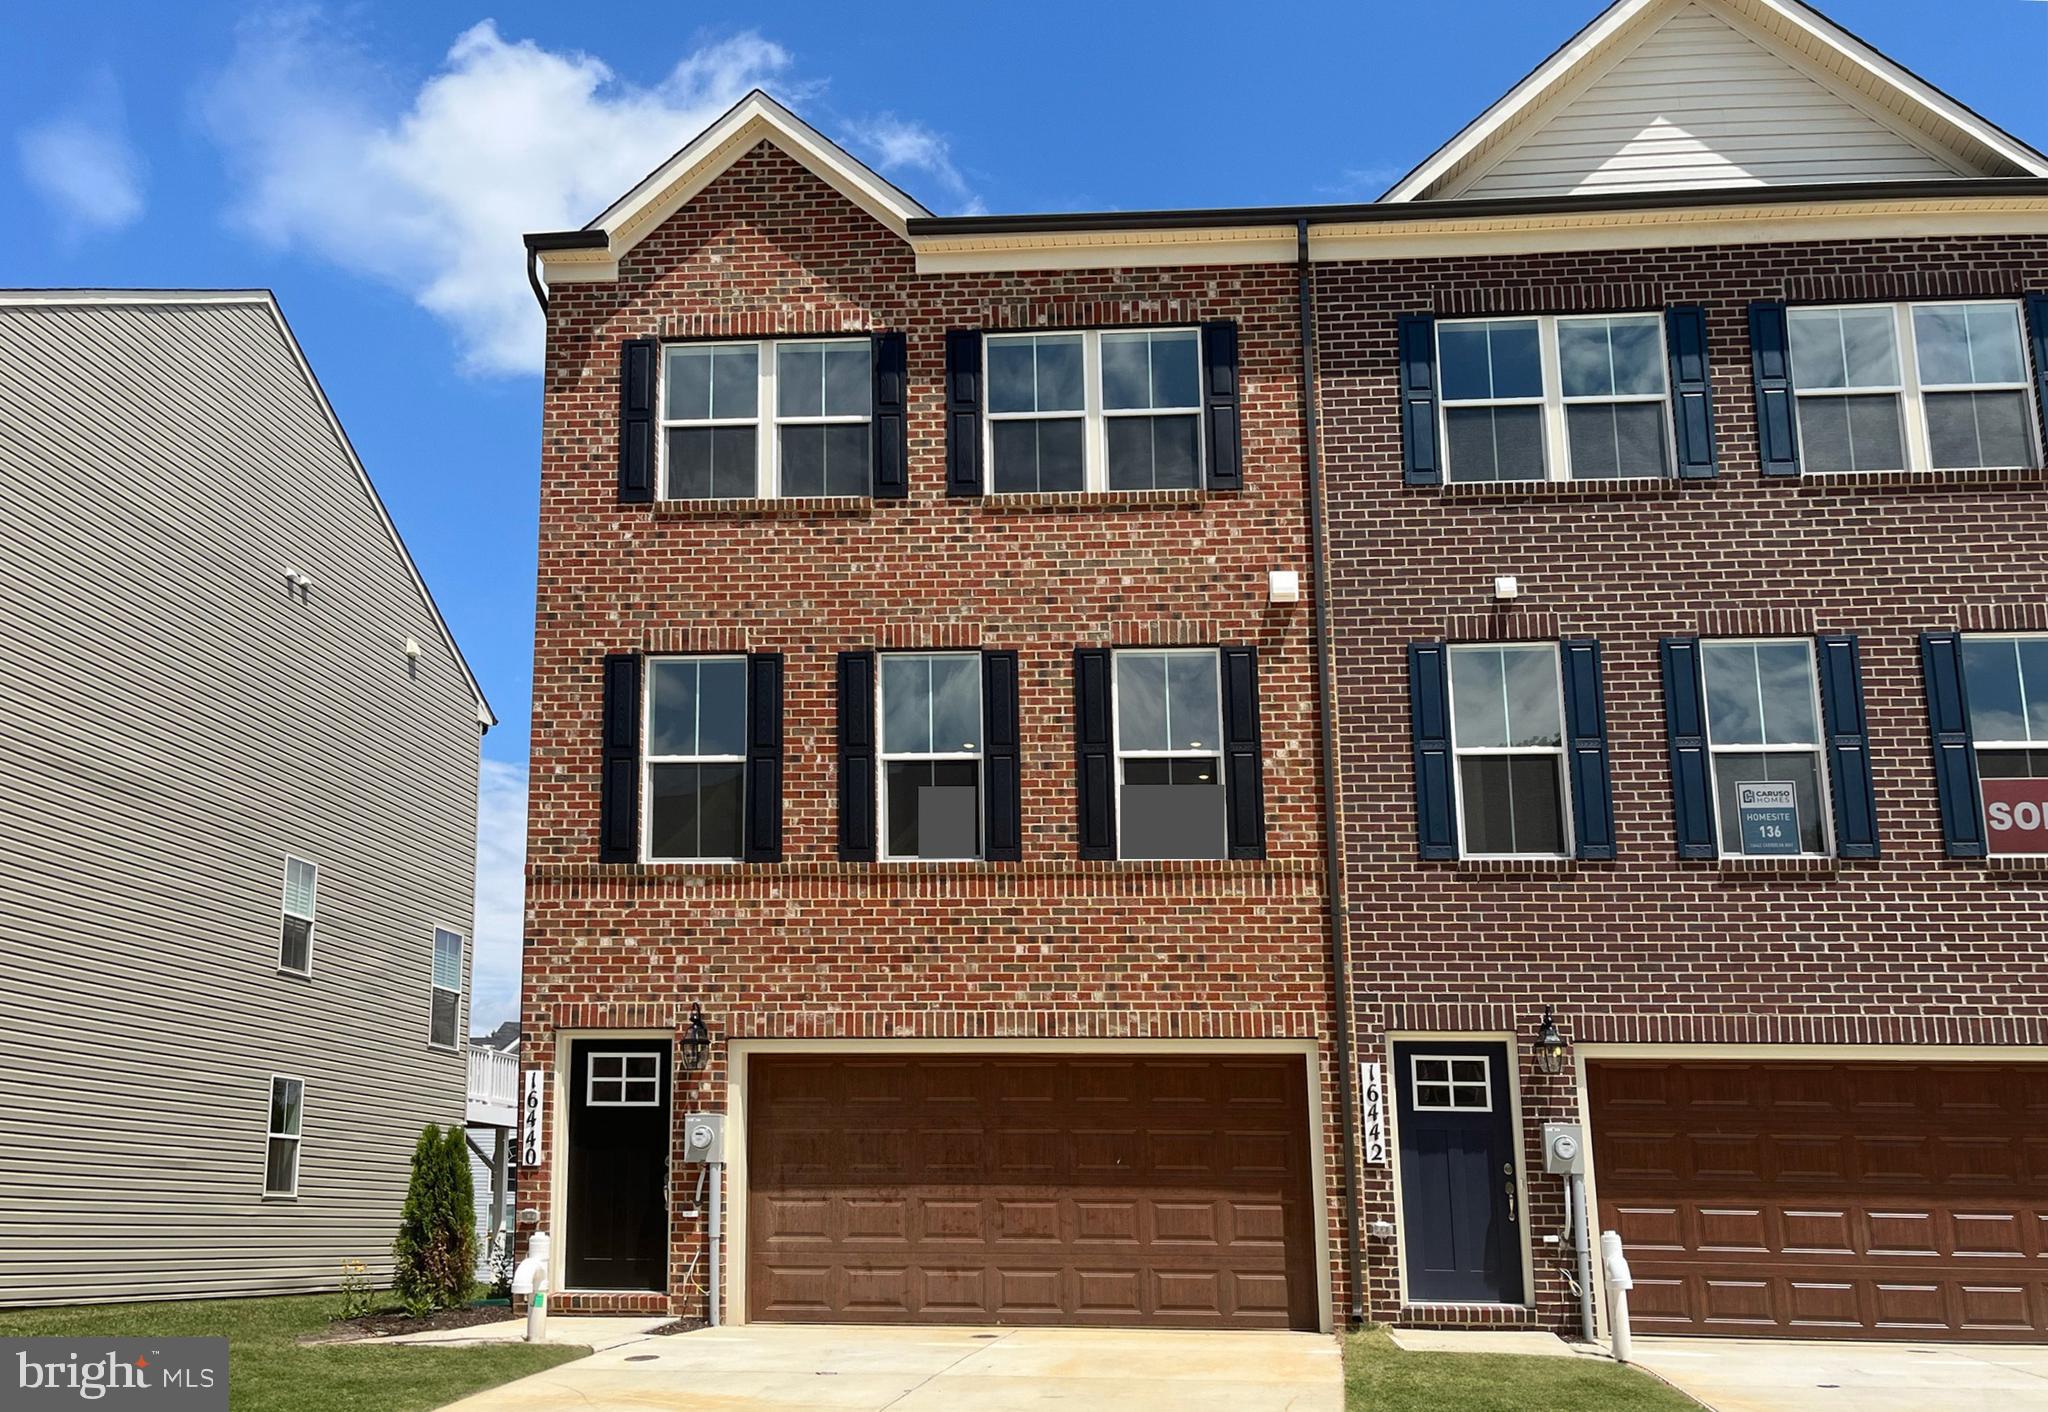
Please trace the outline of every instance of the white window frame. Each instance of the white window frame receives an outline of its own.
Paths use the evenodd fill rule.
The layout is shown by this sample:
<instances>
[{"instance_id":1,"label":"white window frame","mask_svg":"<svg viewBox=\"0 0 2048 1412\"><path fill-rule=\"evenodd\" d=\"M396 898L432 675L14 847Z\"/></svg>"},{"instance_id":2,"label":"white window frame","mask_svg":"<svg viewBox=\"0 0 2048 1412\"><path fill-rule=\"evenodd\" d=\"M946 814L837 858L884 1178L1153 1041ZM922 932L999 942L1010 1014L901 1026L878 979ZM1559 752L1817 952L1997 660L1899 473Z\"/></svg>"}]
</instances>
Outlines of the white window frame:
<instances>
[{"instance_id":1,"label":"white window frame","mask_svg":"<svg viewBox=\"0 0 2048 1412\"><path fill-rule=\"evenodd\" d=\"M1121 698L1118 662L1125 656L1137 657L1206 656L1215 662L1216 698L1216 718L1220 734L1214 749L1219 786L1227 788L1224 772L1227 766L1227 754L1221 735L1224 717L1221 651L1217 648L1133 648L1112 650L1110 668L1110 690L1116 843L1119 857L1125 857L1121 832L1125 759L1210 759L1208 751L1156 750L1125 750L1121 737ZM1229 855L1227 797L1226 806L1223 858Z\"/></svg>"},{"instance_id":2,"label":"white window frame","mask_svg":"<svg viewBox=\"0 0 2048 1412\"><path fill-rule=\"evenodd\" d=\"M748 658L743 654L723 653L668 653L647 656L643 663L641 697L639 786L641 803L639 826L639 858L647 863L734 864L741 862L746 839L746 760L743 730L742 753L727 755L654 755L649 752L655 672L652 666L661 661L738 662L742 668L742 722L747 722L748 688L745 677ZM652 767L661 764L719 764L737 763L741 768L741 853L730 857L712 856L686 857L655 856L651 852L652 806Z\"/></svg>"},{"instance_id":3,"label":"white window frame","mask_svg":"<svg viewBox=\"0 0 2048 1412\"><path fill-rule=\"evenodd\" d=\"M1833 858L1836 854L1826 723L1820 693L1817 655L1812 638L1777 637L1701 638L1701 646L1723 647L1800 645L1806 649L1809 667L1807 681L1816 739L1812 745L1795 744L1771 745L1719 741L1713 730L1711 698L1708 688L1708 655L1703 649L1699 655L1699 689L1708 750L1708 783L1718 856L1723 859L1766 858ZM1798 854L1747 854L1738 847L1731 849L1720 811L1719 760L1723 754L1811 754L1816 760L1817 803L1824 852L1815 854L1802 849ZM1759 721L1764 720L1762 696L1758 696Z\"/></svg>"},{"instance_id":4,"label":"white window frame","mask_svg":"<svg viewBox=\"0 0 2048 1412\"><path fill-rule=\"evenodd\" d=\"M867 335L794 337L756 340L748 339L676 340L660 343L660 374L656 391L656 471L659 500L682 504L697 502L668 494L667 469L668 431L678 428L753 427L757 433L756 477L753 496L720 498L782 499L780 467L780 427L787 426L873 425L873 340ZM830 344L866 344L870 353L869 410L863 415L780 416L777 395L777 371L782 347ZM670 418L667 414L666 384L670 350L681 349L754 347L757 360L756 414L752 417ZM857 498L868 498L872 494L873 453L871 444L868 487Z\"/></svg>"},{"instance_id":5,"label":"white window frame","mask_svg":"<svg viewBox=\"0 0 2048 1412\"><path fill-rule=\"evenodd\" d=\"M303 1134L306 1087L304 1080L296 1076L271 1073L266 1089L265 1138L263 1153L263 1196L267 1199L296 1199L303 1162L304 1148ZM289 1139L293 1144L292 1185L289 1190L274 1189L269 1185L270 1143ZM281 1132L272 1127L277 1103L277 1086L281 1083L296 1084L298 1088L298 1132Z\"/></svg>"},{"instance_id":6,"label":"white window frame","mask_svg":"<svg viewBox=\"0 0 2048 1412\"><path fill-rule=\"evenodd\" d=\"M1971 719L1972 764L1979 781L1979 796L1980 824L1989 832L1988 808L1983 801L1981 786L1984 777L1981 764L1981 753L1985 751L2020 751L2048 753L2048 741L1978 739ZM2017 643L2021 641L2048 641L2048 634L2016 632L1973 632L1961 634L1964 641ZM2023 723L2027 720L2029 708L2025 673L2019 673L2021 717ZM2037 852L2028 854L1999 854L2003 858L2048 856Z\"/></svg>"},{"instance_id":7,"label":"white window frame","mask_svg":"<svg viewBox=\"0 0 2048 1412\"><path fill-rule=\"evenodd\" d=\"M295 854L286 853L281 887L280 918L276 970L282 974L305 978L312 976L319 880L319 865L313 861ZM287 918L307 923L306 964L302 969L285 964L283 922ZM290 887L291 869L295 862L313 870L313 904L310 910L302 914L290 909Z\"/></svg>"},{"instance_id":8,"label":"white window frame","mask_svg":"<svg viewBox=\"0 0 2048 1412\"><path fill-rule=\"evenodd\" d=\"M1484 1053L1464 1054L1420 1054L1410 1053L1410 1106L1413 1111L1470 1114L1494 1112L1490 1056ZM1421 1099L1421 1089L1425 1085L1446 1088L1452 1101L1448 1104L1424 1104ZM1477 1080L1455 1078L1452 1066L1457 1062L1476 1062L1481 1065L1481 1077ZM1458 1091L1476 1089L1480 1091L1485 1101L1482 1106L1459 1106L1455 1102ZM1419 1069L1424 1062L1444 1064L1445 1070L1443 1079L1423 1079Z\"/></svg>"},{"instance_id":9,"label":"white window frame","mask_svg":"<svg viewBox=\"0 0 2048 1412\"><path fill-rule=\"evenodd\" d=\"M1552 860L1576 856L1576 839L1567 756L1568 724L1565 715L1561 652L1555 641L1452 642L1446 649L1445 678L1448 728L1451 743L1454 802L1458 827L1459 857L1495 861ZM1539 648L1550 651L1555 675L1559 721L1559 744L1555 746L1460 746L1457 737L1456 689L1449 659L1461 652L1478 652ZM1465 756L1545 756L1556 758L1560 798L1560 847L1557 853L1474 853L1465 842L1468 816L1463 789L1461 761ZM1508 719L1504 702L1504 720Z\"/></svg>"},{"instance_id":10,"label":"white window frame","mask_svg":"<svg viewBox=\"0 0 2048 1412\"><path fill-rule=\"evenodd\" d=\"M2020 392L2027 411L2025 420L2033 469L2043 465L2031 344L2024 309L2017 300L1999 297L1935 300L1848 302L1792 305L1787 312L1787 370L1793 399L1802 474L1822 475L1917 474L1935 470L1923 399L1928 393L1983 392ZM1972 384L1925 384L1919 380L1917 334L1912 316L1915 309L1999 305L2009 307L2017 322L2023 376L2021 381ZM1795 313L1861 311L1881 308L1890 311L1899 381L1895 384L1816 389L1799 389L1790 344L1790 320ZM1846 469L1806 471L1805 420L1798 415L1799 405L1809 398L1892 395L1899 406L1905 467L1899 471Z\"/></svg>"},{"instance_id":11,"label":"white window frame","mask_svg":"<svg viewBox=\"0 0 2048 1412\"><path fill-rule=\"evenodd\" d=\"M429 1048L455 1052L462 1047L464 1036L464 989L462 982L468 945L467 934L453 927L436 924L432 929L430 967ZM448 1044L440 1044L433 1039L434 997L450 988L441 985L435 975L441 935L453 936L457 942L456 957L457 985L451 990L455 997L455 1012L452 1038Z\"/></svg>"},{"instance_id":12,"label":"white window frame","mask_svg":"<svg viewBox=\"0 0 2048 1412\"><path fill-rule=\"evenodd\" d=\"M1200 391L1204 374L1200 326L1172 324L1075 329L1069 328L1022 329L984 332L982 343L983 426L981 434L987 496L1146 494L1147 490L1110 490L1108 482L1107 422L1115 418L1193 416L1197 419L1195 490L1207 485L1207 440ZM1181 333L1195 336L1198 401L1190 407L1106 409L1102 383L1101 337L1105 334L1139 334ZM989 350L994 343L1080 336L1083 355L1083 406L1079 409L1058 411L998 412L990 410ZM994 425L1001 421L1075 420L1083 419L1083 487L1076 491L1003 491L997 487L995 471Z\"/></svg>"},{"instance_id":13,"label":"white window frame","mask_svg":"<svg viewBox=\"0 0 2048 1412\"><path fill-rule=\"evenodd\" d=\"M584 1106L609 1108L630 1107L660 1107L662 1102L662 1088L659 1056L650 1050L630 1050L626 1051L590 1051L586 1055ZM597 1082L618 1083L621 1098L601 1100L594 1096L594 1087ZM635 1076L630 1073L629 1064L634 1059L645 1059L653 1063L654 1071L651 1076ZM619 1061L619 1073L599 1076L597 1070L600 1059ZM644 1100L632 1098L632 1085L652 1084L653 1096Z\"/></svg>"},{"instance_id":14,"label":"white window frame","mask_svg":"<svg viewBox=\"0 0 2048 1412\"><path fill-rule=\"evenodd\" d=\"M888 652L877 654L874 691L876 772L875 779L879 860L886 862L982 861L986 855L988 782L986 764L986 739L980 740L974 750L945 752L889 752L886 748L886 713L884 660L923 658L963 658L973 660L983 736L986 723L986 682L983 672L983 656L979 650L934 650ZM970 761L977 762L977 852L959 859L930 859L894 854L889 851L889 797L887 767L891 762Z\"/></svg>"},{"instance_id":15,"label":"white window frame","mask_svg":"<svg viewBox=\"0 0 2048 1412\"><path fill-rule=\"evenodd\" d=\"M1585 484L1676 479L1678 471L1676 436L1670 404L1670 367L1668 329L1661 310L1608 310L1574 315L1510 315L1435 320L1433 332L1438 368L1442 367L1441 336L1446 327L1536 323L1542 391L1541 397L1438 399L1438 445L1443 448L1445 484L1513 485L1584 480ZM1646 319L1656 325L1659 355L1657 366L1665 389L1661 393L1564 397L1558 334L1561 325L1614 319ZM1574 477L1571 472L1568 406L1650 403L1661 404L1666 471L1660 476ZM1541 417L1544 475L1520 480L1460 481L1455 477L1450 457L1449 412L1457 408L1537 406Z\"/></svg>"}]
</instances>

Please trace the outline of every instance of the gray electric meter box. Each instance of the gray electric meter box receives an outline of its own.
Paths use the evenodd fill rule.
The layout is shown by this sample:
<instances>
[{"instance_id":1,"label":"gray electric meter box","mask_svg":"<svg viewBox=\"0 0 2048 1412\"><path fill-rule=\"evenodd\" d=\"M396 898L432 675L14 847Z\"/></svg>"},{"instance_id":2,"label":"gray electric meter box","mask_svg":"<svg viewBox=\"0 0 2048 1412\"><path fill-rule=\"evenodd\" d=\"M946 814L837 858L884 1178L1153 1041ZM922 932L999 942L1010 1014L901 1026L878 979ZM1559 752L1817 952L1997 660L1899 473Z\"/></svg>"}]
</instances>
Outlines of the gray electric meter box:
<instances>
[{"instance_id":1,"label":"gray electric meter box","mask_svg":"<svg viewBox=\"0 0 2048 1412\"><path fill-rule=\"evenodd\" d=\"M1546 1173L1559 1175L1582 1174L1585 1170L1584 1134L1578 1124L1550 1122L1543 1127L1543 1147Z\"/></svg>"},{"instance_id":2,"label":"gray electric meter box","mask_svg":"<svg viewBox=\"0 0 2048 1412\"><path fill-rule=\"evenodd\" d=\"M683 1127L684 1145L683 1157L686 1162L700 1162L721 1163L725 1162L725 1115L721 1113L699 1113L686 1116Z\"/></svg>"}]
</instances>

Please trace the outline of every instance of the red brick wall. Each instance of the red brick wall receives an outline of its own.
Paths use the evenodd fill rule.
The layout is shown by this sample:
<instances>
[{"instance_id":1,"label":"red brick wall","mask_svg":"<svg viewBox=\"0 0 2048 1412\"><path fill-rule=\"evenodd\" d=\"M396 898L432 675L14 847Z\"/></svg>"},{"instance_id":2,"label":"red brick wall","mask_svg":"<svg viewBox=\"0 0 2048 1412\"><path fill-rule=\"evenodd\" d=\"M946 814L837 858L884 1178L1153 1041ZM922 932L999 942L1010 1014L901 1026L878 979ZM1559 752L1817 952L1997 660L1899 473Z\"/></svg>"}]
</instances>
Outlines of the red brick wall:
<instances>
[{"instance_id":1,"label":"red brick wall","mask_svg":"<svg viewBox=\"0 0 2048 1412\"><path fill-rule=\"evenodd\" d=\"M745 157L626 257L617 283L562 285L551 294L545 390L524 1007L527 1066L552 1067L557 1027L670 1025L700 1002L715 1036L1148 1037L1311 1037L1321 1042L1324 1093L1334 1092L1309 608L1266 605L1266 570L1308 567L1294 274L1290 267L919 277L907 246L773 147ZM943 341L948 328L1194 322L1212 316L1240 322L1246 490L1229 495L966 501L944 497ZM617 504L618 342L628 337L873 330L907 333L910 381L910 498L900 501L656 507ZM1075 860L1071 655L1078 645L1224 642L1259 646L1269 860L1200 864L1084 863ZM835 861L833 653L849 648L1012 647L1022 654L1023 863L847 865ZM596 864L601 658L611 651L748 649L786 653L785 863L711 868ZM724 1108L724 1049L679 1106ZM1325 1107L1331 1246L1338 1250L1335 1107ZM702 1223L677 1221L672 1279L697 1249ZM546 1170L522 1174L520 1206L549 1210ZM699 1296L676 1289L673 1307L695 1313Z\"/></svg>"},{"instance_id":2,"label":"red brick wall","mask_svg":"<svg viewBox=\"0 0 2048 1412\"><path fill-rule=\"evenodd\" d=\"M1545 1003L1577 1041L2048 1044L2048 949L2041 943L2043 877L1943 856L1917 648L1923 629L2048 626L2048 526L2040 474L1873 475L1789 482L1759 476L1745 314L1750 299L1826 300L2014 293L2048 287L2048 240L1979 239L1783 245L1331 265L1316 271L1321 400L1339 642L1339 747L1360 1052L1382 1051L1389 1030L1512 1030L1519 1034L1532 1236L1562 1228L1560 1183L1542 1175L1537 1138L1543 1120L1574 1117L1570 1075L1548 1080L1528 1068L1526 1041ZM1701 484L1530 489L1406 487L1402 482L1395 336L1397 315L1652 308L1694 301L1708 310L1719 479ZM1883 858L1784 871L1676 860L1656 643L1666 633L1810 634L1819 629L1860 634ZM1411 639L1594 636L1602 642L1619 859L1504 870L1417 860L1404 647ZM1368 1290L1375 1318L1399 1313L1393 1243L1372 1241ZM1539 1321L1562 1326L1577 1316L1538 1246ZM1366 1220L1393 1217L1389 1167L1365 1174ZM1495 611L1490 588L1497 573L1518 575L1524 595L1511 614Z\"/></svg>"}]
</instances>

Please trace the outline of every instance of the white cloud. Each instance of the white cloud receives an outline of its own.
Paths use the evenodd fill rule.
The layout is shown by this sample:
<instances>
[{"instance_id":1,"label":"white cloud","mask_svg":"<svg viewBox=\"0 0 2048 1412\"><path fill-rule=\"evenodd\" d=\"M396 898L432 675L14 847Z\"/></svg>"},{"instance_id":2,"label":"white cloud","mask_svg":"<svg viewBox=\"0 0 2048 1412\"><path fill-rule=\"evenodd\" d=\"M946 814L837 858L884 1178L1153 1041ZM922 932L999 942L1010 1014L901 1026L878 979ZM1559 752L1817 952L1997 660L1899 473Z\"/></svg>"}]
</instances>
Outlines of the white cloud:
<instances>
[{"instance_id":1,"label":"white cloud","mask_svg":"<svg viewBox=\"0 0 2048 1412\"><path fill-rule=\"evenodd\" d=\"M788 74L792 59L785 49L751 32L712 42L687 55L651 88L628 84L595 57L505 39L489 19L458 36L439 70L407 95L325 16L303 10L243 25L232 62L202 95L202 112L243 190L232 217L278 248L302 249L405 292L452 327L472 371L530 373L542 365L541 322L523 272L522 233L581 226L755 86Z\"/></svg>"},{"instance_id":2,"label":"white cloud","mask_svg":"<svg viewBox=\"0 0 2048 1412\"><path fill-rule=\"evenodd\" d=\"M142 166L129 141L120 93L110 74L102 73L85 84L79 104L73 110L21 131L16 142L24 179L77 231L112 232L133 223L143 214Z\"/></svg>"},{"instance_id":3,"label":"white cloud","mask_svg":"<svg viewBox=\"0 0 2048 1412\"><path fill-rule=\"evenodd\" d=\"M471 995L471 1033L482 1033L519 1016L528 774L527 768L486 758L481 761L477 854L477 893Z\"/></svg>"},{"instance_id":4,"label":"white cloud","mask_svg":"<svg viewBox=\"0 0 2048 1412\"><path fill-rule=\"evenodd\" d=\"M1409 171L1409 167L1383 163L1367 166L1344 169L1335 180L1317 185L1318 193L1340 201L1374 201Z\"/></svg>"},{"instance_id":5,"label":"white cloud","mask_svg":"<svg viewBox=\"0 0 2048 1412\"><path fill-rule=\"evenodd\" d=\"M945 196L953 214L982 214L986 209L952 159L948 139L921 123L887 113L848 122L848 135L853 144L864 151L882 174L894 178L903 173L920 173L928 177Z\"/></svg>"}]
</instances>

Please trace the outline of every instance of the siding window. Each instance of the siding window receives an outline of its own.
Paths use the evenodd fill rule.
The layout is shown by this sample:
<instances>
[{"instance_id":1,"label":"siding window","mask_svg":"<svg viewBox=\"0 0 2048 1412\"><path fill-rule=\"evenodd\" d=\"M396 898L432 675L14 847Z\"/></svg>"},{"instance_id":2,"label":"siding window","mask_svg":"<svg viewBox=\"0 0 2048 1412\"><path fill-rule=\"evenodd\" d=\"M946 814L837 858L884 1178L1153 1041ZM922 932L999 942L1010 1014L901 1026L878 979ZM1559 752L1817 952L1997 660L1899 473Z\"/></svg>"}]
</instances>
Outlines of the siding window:
<instances>
[{"instance_id":1,"label":"siding window","mask_svg":"<svg viewBox=\"0 0 2048 1412\"><path fill-rule=\"evenodd\" d=\"M437 927L434 932L432 967L432 1009L430 1025L430 1043L436 1047L455 1048L460 1030L461 995L464 939L461 934Z\"/></svg>"},{"instance_id":2,"label":"siding window","mask_svg":"<svg viewBox=\"0 0 2048 1412\"><path fill-rule=\"evenodd\" d=\"M1463 856L1565 856L1568 829L1560 671L1556 647L1549 644L1452 646L1449 650L1452 743L1457 789L1456 808Z\"/></svg>"},{"instance_id":3,"label":"siding window","mask_svg":"<svg viewBox=\"0 0 2048 1412\"><path fill-rule=\"evenodd\" d=\"M1203 471L1201 343L1199 330L1185 329L989 335L984 339L989 462L995 494L1199 488Z\"/></svg>"},{"instance_id":4,"label":"siding window","mask_svg":"<svg viewBox=\"0 0 2048 1412\"><path fill-rule=\"evenodd\" d=\"M744 656L651 658L647 660L643 731L644 857L651 861L696 860L737 861L742 857L744 777L746 758L747 665Z\"/></svg>"},{"instance_id":5,"label":"siding window","mask_svg":"<svg viewBox=\"0 0 2048 1412\"><path fill-rule=\"evenodd\" d=\"M865 496L871 492L873 361L871 340L859 339L668 345L664 350L661 424L664 498L679 500L800 496Z\"/></svg>"},{"instance_id":6,"label":"siding window","mask_svg":"<svg viewBox=\"0 0 2048 1412\"><path fill-rule=\"evenodd\" d=\"M1818 717L1817 680L1811 642L1801 639L1762 641L1709 641L1699 647L1721 855L1792 853L1822 857L1830 851L1829 824L1823 802L1828 796ZM1786 837L1787 822L1780 816L1755 818L1756 800L1782 799L1783 791L1745 791L1745 785L1791 784L1794 815Z\"/></svg>"},{"instance_id":7,"label":"siding window","mask_svg":"<svg viewBox=\"0 0 2048 1412\"><path fill-rule=\"evenodd\" d=\"M304 1083L298 1078L275 1076L271 1079L269 1099L264 1194L268 1196L296 1196L299 1169Z\"/></svg>"},{"instance_id":8,"label":"siding window","mask_svg":"<svg viewBox=\"0 0 2048 1412\"><path fill-rule=\"evenodd\" d=\"M1980 778L2048 778L2048 637L1966 635L1960 640L1969 718Z\"/></svg>"},{"instance_id":9,"label":"siding window","mask_svg":"<svg viewBox=\"0 0 2048 1412\"><path fill-rule=\"evenodd\" d=\"M302 975L310 974L312 931L315 917L317 882L316 864L287 855L282 902L282 930L278 966L282 970Z\"/></svg>"},{"instance_id":10,"label":"siding window","mask_svg":"<svg viewBox=\"0 0 2048 1412\"><path fill-rule=\"evenodd\" d=\"M2035 466L2039 463L2020 310L2015 302L1799 307L1787 311L1791 375L1796 398L1801 465L1808 472Z\"/></svg>"},{"instance_id":11,"label":"siding window","mask_svg":"<svg viewBox=\"0 0 2048 1412\"><path fill-rule=\"evenodd\" d=\"M976 859L982 853L982 658L980 653L892 653L881 656L878 689L882 725L880 761L883 856L887 859Z\"/></svg>"},{"instance_id":12,"label":"siding window","mask_svg":"<svg viewBox=\"0 0 2048 1412\"><path fill-rule=\"evenodd\" d=\"M1437 321L1443 439L1451 482L1472 482L1659 477L1671 474L1672 458L1664 320L1658 313L1565 317Z\"/></svg>"},{"instance_id":13,"label":"siding window","mask_svg":"<svg viewBox=\"0 0 2048 1412\"><path fill-rule=\"evenodd\" d=\"M1115 654L1115 732L1118 773L1118 855L1127 859L1223 859L1228 853L1226 796L1224 788L1219 659L1214 650L1126 651Z\"/></svg>"}]
</instances>

